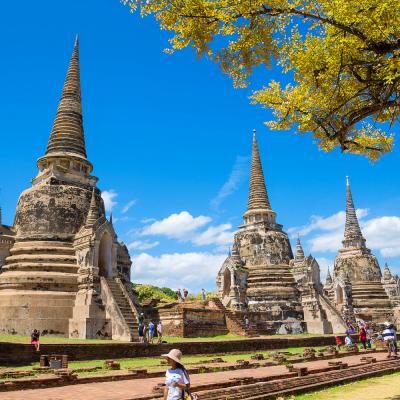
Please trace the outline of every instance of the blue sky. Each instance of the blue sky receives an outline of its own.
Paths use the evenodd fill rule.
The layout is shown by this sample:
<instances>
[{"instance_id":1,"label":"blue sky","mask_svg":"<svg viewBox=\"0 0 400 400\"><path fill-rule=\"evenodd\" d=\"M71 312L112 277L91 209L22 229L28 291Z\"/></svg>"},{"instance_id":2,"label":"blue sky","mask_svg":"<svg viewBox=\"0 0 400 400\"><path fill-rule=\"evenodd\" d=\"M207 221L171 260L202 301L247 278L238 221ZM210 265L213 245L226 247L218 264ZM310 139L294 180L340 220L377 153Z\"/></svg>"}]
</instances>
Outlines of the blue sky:
<instances>
[{"instance_id":1,"label":"blue sky","mask_svg":"<svg viewBox=\"0 0 400 400\"><path fill-rule=\"evenodd\" d=\"M57 105L76 33L80 35L81 74L85 132L89 159L95 166L94 174L100 178L99 186L112 209L115 223L120 239L129 244L134 263L132 278L136 281L178 287L214 289L216 272L227 251L233 232L240 223L247 202L248 174L252 129L256 128L271 203L285 229L294 237L301 232L305 251L318 257L323 270L333 262L343 227L343 213L345 201L345 176L350 175L353 193L367 241L382 265L386 261L400 274L400 220L399 149L373 164L363 157L333 152L329 154L319 151L308 136L297 136L292 132L271 132L262 123L270 118L269 111L250 104L248 98L252 90L259 88L270 79L283 79L277 71L259 69L248 89L233 89L230 79L222 74L217 66L205 58L197 60L190 48L169 56L163 52L170 34L160 30L152 17L143 19L115 0L105 2L74 0L63 2L43 0L28 8L17 2L4 2L0 17L0 38L2 53L0 68L0 126L1 138L0 199L5 223L11 224L19 194L30 185L30 179L36 175L36 159L44 153Z\"/></svg>"}]
</instances>

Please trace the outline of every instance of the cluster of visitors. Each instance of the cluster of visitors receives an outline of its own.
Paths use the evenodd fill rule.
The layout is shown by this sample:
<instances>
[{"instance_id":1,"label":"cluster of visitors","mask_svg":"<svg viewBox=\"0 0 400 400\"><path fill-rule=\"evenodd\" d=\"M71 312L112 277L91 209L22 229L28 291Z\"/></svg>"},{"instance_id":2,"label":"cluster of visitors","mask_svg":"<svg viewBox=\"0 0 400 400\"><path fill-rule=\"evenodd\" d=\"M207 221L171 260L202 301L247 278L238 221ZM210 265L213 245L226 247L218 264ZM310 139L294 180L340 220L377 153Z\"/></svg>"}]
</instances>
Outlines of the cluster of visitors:
<instances>
[{"instance_id":1,"label":"cluster of visitors","mask_svg":"<svg viewBox=\"0 0 400 400\"><path fill-rule=\"evenodd\" d=\"M138 329L139 343L145 343L154 344L155 337L157 337L157 344L162 343L163 337L163 327L161 321L158 322L157 327L151 319L147 325L144 319L144 313L140 313L138 320Z\"/></svg>"},{"instance_id":2,"label":"cluster of visitors","mask_svg":"<svg viewBox=\"0 0 400 400\"><path fill-rule=\"evenodd\" d=\"M344 340L344 345L349 346L353 344L353 340L351 336L352 335L358 334L359 341L362 345L364 350L371 349L373 344L374 340L384 342L388 350L388 359L392 356L397 356L398 352L397 338L396 325L392 323L388 322L384 322L384 328L381 334L374 334L373 330L368 323L359 322L355 324L347 324L349 328L346 332L346 336ZM342 339L338 336L335 337L337 347L340 350L343 344Z\"/></svg>"},{"instance_id":3,"label":"cluster of visitors","mask_svg":"<svg viewBox=\"0 0 400 400\"><path fill-rule=\"evenodd\" d=\"M189 293L188 289L183 289L183 290L179 288L175 292L177 296L179 302L183 302L187 301Z\"/></svg>"}]
</instances>

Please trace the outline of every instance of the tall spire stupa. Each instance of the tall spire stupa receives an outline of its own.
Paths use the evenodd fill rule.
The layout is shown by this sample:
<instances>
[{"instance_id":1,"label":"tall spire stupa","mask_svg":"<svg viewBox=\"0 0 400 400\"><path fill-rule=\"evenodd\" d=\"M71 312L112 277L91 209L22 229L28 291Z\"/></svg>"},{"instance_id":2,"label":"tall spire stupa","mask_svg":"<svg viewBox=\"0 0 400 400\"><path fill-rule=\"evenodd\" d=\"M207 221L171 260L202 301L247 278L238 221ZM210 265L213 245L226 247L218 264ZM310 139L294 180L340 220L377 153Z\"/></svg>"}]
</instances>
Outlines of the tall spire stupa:
<instances>
[{"instance_id":1,"label":"tall spire stupa","mask_svg":"<svg viewBox=\"0 0 400 400\"><path fill-rule=\"evenodd\" d=\"M106 315L107 299L101 295L110 281L109 292L111 300L113 290L118 292L120 283L130 278L130 260L127 248L119 244L113 226L106 220L104 205L100 191L96 186L97 178L91 175L92 165L87 158L83 125L79 61L79 41L76 37L61 96L45 153L37 162L39 173L32 181L32 186L21 193L17 206L13 229L16 233L15 242L0 272L0 332L8 333L13 332L24 335L29 334L33 328L66 336L84 338L119 337L129 341L136 333L134 323L113 320L113 315ZM131 310L128 314L130 319L135 311ZM114 322L119 328L111 329ZM119 277L122 281L113 281ZM129 309L129 302L124 309Z\"/></svg>"},{"instance_id":2,"label":"tall spire stupa","mask_svg":"<svg viewBox=\"0 0 400 400\"><path fill-rule=\"evenodd\" d=\"M236 275L232 282L240 282L238 292L245 291L247 310L251 313L256 312L260 319L259 324L260 329L265 332L277 332L285 326L292 327L293 332L302 330L303 316L298 292L293 274L289 267L289 263L293 256L288 236L282 229L282 225L276 223L276 213L272 210L267 190L255 131L253 130L249 193L247 208L243 216L244 222L235 234L235 253L237 252L245 267L246 279L242 278L243 268L236 271ZM219 273L218 280L223 303L229 305L230 297L224 293L230 293L229 283L225 277L227 271L224 264Z\"/></svg>"},{"instance_id":3,"label":"tall spire stupa","mask_svg":"<svg viewBox=\"0 0 400 400\"><path fill-rule=\"evenodd\" d=\"M256 135L256 131L254 128L253 132L251 165L250 174L250 184L248 198L248 205L243 217L246 224L256 222L266 222L270 224L275 224L276 213L272 210L268 196L263 170L260 157Z\"/></svg>"},{"instance_id":4,"label":"tall spire stupa","mask_svg":"<svg viewBox=\"0 0 400 400\"><path fill-rule=\"evenodd\" d=\"M350 177L346 176L346 218L343 243L343 248L357 248L361 249L366 247L366 242L362 234L357 217L350 186L349 178Z\"/></svg>"},{"instance_id":5,"label":"tall spire stupa","mask_svg":"<svg viewBox=\"0 0 400 400\"><path fill-rule=\"evenodd\" d=\"M45 155L38 159L37 164L40 172L38 177L40 181L45 176L49 174L50 170L54 175L55 169L67 176L67 179L79 180L94 186L98 178L88 176L93 169L92 165L87 158L83 124L81 92L80 77L79 52L79 40L77 35L63 87L61 96L46 149Z\"/></svg>"},{"instance_id":6,"label":"tall spire stupa","mask_svg":"<svg viewBox=\"0 0 400 400\"><path fill-rule=\"evenodd\" d=\"M383 323L391 313L389 300L383 287L381 281L382 274L378 261L366 244L366 240L363 236L358 220L348 177L346 177L346 219L342 247L338 252L335 260L334 269L334 285L336 285L335 295L338 309L343 303L344 293L349 292L349 287L345 288L347 281L351 286L351 300L355 316L361 319Z\"/></svg>"}]
</instances>

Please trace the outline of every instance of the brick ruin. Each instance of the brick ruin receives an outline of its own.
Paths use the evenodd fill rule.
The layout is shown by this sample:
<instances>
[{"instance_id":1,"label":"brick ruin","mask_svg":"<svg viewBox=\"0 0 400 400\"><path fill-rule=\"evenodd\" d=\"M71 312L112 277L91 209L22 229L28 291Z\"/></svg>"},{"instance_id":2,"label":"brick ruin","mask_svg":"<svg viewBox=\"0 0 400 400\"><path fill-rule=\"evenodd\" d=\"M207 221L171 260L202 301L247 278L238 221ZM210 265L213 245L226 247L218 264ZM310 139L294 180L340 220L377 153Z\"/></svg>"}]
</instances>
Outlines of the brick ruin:
<instances>
[{"instance_id":1,"label":"brick ruin","mask_svg":"<svg viewBox=\"0 0 400 400\"><path fill-rule=\"evenodd\" d=\"M45 155L36 161L40 172L32 181L32 186L24 191L19 198L13 227L0 226L0 332L10 334L29 335L34 328L46 333L79 338L107 338L133 340L137 335L136 313L137 305L130 280L131 261L126 246L119 242L112 223L112 218L107 219L100 190L96 186L98 178L92 175L93 166L87 158L82 118L78 41L77 37L74 47L62 93Z\"/></svg>"}]
</instances>

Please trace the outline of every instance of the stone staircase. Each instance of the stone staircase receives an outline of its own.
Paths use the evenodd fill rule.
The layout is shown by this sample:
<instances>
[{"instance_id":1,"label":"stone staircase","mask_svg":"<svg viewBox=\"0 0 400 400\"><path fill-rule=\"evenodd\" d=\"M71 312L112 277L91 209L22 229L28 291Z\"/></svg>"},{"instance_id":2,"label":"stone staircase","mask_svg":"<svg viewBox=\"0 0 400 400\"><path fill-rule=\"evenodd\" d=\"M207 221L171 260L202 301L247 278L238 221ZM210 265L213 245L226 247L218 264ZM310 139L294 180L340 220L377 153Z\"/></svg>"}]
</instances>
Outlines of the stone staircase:
<instances>
[{"instance_id":1,"label":"stone staircase","mask_svg":"<svg viewBox=\"0 0 400 400\"><path fill-rule=\"evenodd\" d=\"M121 286L121 283L114 279L110 278L107 281L108 286L111 291L113 296L124 319L129 328L131 336L131 340L134 341L138 340L138 325L137 321L136 310L133 309L129 300L126 296Z\"/></svg>"},{"instance_id":2,"label":"stone staircase","mask_svg":"<svg viewBox=\"0 0 400 400\"><path fill-rule=\"evenodd\" d=\"M244 318L244 313L239 313L232 311L228 309L224 306L219 298L216 298L212 300L214 304L218 309L224 313L227 327L230 332L238 335L245 336L258 336L257 330L251 326L246 329Z\"/></svg>"},{"instance_id":3,"label":"stone staircase","mask_svg":"<svg viewBox=\"0 0 400 400\"><path fill-rule=\"evenodd\" d=\"M343 318L340 313L333 305L329 298L320 292L318 295L318 299L322 308L324 311L332 327L332 333L345 333L347 329L347 326Z\"/></svg>"}]
</instances>

